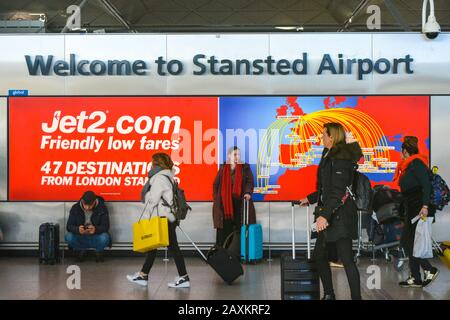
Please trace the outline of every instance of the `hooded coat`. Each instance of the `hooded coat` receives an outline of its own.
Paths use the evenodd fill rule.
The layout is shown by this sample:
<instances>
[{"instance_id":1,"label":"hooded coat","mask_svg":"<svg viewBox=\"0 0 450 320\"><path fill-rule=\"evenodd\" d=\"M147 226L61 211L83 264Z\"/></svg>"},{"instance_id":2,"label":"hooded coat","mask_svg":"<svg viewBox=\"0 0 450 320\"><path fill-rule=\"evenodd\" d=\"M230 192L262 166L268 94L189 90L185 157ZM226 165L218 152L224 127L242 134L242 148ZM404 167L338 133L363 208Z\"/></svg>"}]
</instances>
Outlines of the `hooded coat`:
<instances>
[{"instance_id":1,"label":"hooded coat","mask_svg":"<svg viewBox=\"0 0 450 320\"><path fill-rule=\"evenodd\" d=\"M156 214L162 217L167 217L170 222L175 222L176 220L174 215L171 211L170 207L165 205L163 199L172 207L173 201L173 188L172 184L174 180L174 175L172 171L168 169L160 170L149 179L149 184L150 186L145 194L144 202L145 202L147 207L147 211L151 214Z\"/></svg>"},{"instance_id":2,"label":"hooded coat","mask_svg":"<svg viewBox=\"0 0 450 320\"><path fill-rule=\"evenodd\" d=\"M333 242L343 238L357 239L358 233L357 225L358 225L357 209L354 201L349 198L342 205L342 200L346 194L347 188L351 186L358 161L363 156L361 148L357 142L347 144L343 143L335 145L329 150L325 148L319 165L317 181L317 191L307 196L309 203L318 203L318 210L315 211L315 218L322 216L328 221L329 225L324 232L326 233L326 241Z\"/></svg>"}]
</instances>

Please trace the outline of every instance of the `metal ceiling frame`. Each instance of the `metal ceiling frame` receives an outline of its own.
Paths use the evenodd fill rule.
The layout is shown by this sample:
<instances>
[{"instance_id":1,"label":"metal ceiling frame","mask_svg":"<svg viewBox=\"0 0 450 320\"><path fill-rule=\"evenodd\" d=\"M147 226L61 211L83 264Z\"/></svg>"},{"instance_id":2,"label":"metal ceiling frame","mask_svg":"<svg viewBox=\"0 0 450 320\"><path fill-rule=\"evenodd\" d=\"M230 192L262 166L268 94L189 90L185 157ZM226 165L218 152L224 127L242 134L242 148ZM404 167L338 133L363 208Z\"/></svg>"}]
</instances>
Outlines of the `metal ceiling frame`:
<instances>
[{"instance_id":1,"label":"metal ceiling frame","mask_svg":"<svg viewBox=\"0 0 450 320\"><path fill-rule=\"evenodd\" d=\"M96 29L104 29L108 32L259 32L287 32L274 29L278 26L296 26L301 28L291 28L297 31L313 31L340 32L349 31L362 32L367 31L364 18L365 10L369 5L375 4L380 6L384 15L388 14L383 25L383 31L419 31L421 27L419 0L412 2L405 0L355 0L351 1L343 0L294 0L277 3L273 0L250 0L246 1L210 0L190 2L185 2L181 0L142 0L129 2L122 0L68 0L60 1L53 0L48 2L48 20L45 27L48 32L68 32L67 20L64 7L79 2L78 6L83 8L84 17L82 26L90 32ZM38 5L36 1L17 0L17 5L10 3L5 5L6 10L19 10L26 11L32 7L31 12L37 8L47 7L44 0ZM446 21L442 25L444 30L449 30L450 8L444 0L440 0L443 5L439 7L442 15Z\"/></svg>"}]
</instances>

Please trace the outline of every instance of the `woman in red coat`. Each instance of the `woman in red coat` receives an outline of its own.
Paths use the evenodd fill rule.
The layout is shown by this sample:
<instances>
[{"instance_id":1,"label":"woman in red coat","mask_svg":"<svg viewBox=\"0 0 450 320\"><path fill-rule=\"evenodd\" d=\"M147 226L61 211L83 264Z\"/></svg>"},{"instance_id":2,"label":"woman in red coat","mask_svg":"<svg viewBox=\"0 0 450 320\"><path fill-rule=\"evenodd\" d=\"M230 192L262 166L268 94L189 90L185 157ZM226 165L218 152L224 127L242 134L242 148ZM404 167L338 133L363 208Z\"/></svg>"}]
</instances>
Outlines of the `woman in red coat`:
<instances>
[{"instance_id":1,"label":"woman in red coat","mask_svg":"<svg viewBox=\"0 0 450 320\"><path fill-rule=\"evenodd\" d=\"M217 245L222 246L226 238L234 231L240 229L241 224L243 205L243 199L249 200L249 224L256 223L255 207L251 198L254 187L254 181L251 169L248 164L240 162L240 151L238 147L233 147L228 150L226 163L221 166L215 179L213 186L213 195L214 199L213 208L213 220L214 228L217 229L216 240Z\"/></svg>"}]
</instances>

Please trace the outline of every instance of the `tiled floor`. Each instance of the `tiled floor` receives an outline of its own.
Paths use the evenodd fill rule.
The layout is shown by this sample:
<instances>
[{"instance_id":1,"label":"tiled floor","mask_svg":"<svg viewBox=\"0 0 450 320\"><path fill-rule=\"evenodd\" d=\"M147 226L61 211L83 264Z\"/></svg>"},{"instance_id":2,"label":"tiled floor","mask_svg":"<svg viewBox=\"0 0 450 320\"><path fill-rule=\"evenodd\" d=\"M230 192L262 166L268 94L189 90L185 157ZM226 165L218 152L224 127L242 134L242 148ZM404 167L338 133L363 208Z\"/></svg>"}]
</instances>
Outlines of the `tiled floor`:
<instances>
[{"instance_id":1,"label":"tiled floor","mask_svg":"<svg viewBox=\"0 0 450 320\"><path fill-rule=\"evenodd\" d=\"M280 299L280 272L279 259L275 259L271 262L265 260L256 265L244 265L245 274L231 286L224 284L211 268L198 258L192 257L185 258L191 281L191 289L169 289L166 284L176 275L176 269L172 259L167 264L159 257L150 273L150 280L148 288L138 286L127 281L125 276L139 270L144 258L128 258L110 257L103 263L96 263L92 259L78 264L71 258L66 258L62 264L52 266L38 264L36 258L22 258L0 257L0 299L149 299L180 300L197 299L202 300L215 299L251 300ZM373 262L368 258L362 260L359 266L361 277L363 299L450 299L450 270L446 269L440 261L435 259L432 263L442 270L437 280L426 289L403 289L398 287L397 282L407 276L407 267L401 274L395 270L393 264L380 259L374 263L381 268L381 289L369 290L366 285L368 277L367 268ZM334 285L338 299L350 299L346 276L343 269L333 269ZM81 272L81 289L68 290L67 281L71 275L66 272L67 267L74 264L79 265Z\"/></svg>"}]
</instances>

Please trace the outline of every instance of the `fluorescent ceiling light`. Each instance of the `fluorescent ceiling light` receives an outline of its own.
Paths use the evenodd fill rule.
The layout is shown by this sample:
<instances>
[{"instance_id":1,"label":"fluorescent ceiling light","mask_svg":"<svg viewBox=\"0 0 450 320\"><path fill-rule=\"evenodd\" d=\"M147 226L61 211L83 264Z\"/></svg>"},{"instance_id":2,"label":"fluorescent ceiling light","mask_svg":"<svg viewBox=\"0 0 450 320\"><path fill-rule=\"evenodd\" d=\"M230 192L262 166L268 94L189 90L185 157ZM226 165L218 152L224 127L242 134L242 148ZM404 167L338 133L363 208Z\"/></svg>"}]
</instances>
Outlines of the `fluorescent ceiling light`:
<instances>
[{"instance_id":1,"label":"fluorescent ceiling light","mask_svg":"<svg viewBox=\"0 0 450 320\"><path fill-rule=\"evenodd\" d=\"M299 26L276 26L275 29L283 30L288 31L293 31L291 30L299 31L303 31L304 29L303 27Z\"/></svg>"}]
</instances>

